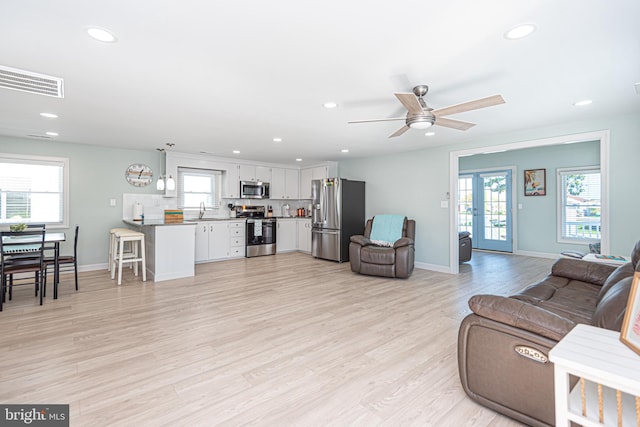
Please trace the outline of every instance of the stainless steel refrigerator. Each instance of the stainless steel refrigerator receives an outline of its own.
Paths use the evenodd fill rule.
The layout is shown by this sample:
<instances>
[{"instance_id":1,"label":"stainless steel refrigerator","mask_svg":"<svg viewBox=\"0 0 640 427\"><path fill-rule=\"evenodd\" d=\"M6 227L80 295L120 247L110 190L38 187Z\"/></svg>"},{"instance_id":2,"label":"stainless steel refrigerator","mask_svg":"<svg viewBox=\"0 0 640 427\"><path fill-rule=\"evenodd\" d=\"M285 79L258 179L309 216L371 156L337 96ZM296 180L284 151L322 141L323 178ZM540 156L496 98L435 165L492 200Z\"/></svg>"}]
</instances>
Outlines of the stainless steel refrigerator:
<instances>
[{"instance_id":1,"label":"stainless steel refrigerator","mask_svg":"<svg viewBox=\"0 0 640 427\"><path fill-rule=\"evenodd\" d=\"M339 178L329 178L312 181L312 253L313 257L342 262L349 260L349 248L350 236L363 233L365 225L365 182L355 181Z\"/></svg>"}]
</instances>

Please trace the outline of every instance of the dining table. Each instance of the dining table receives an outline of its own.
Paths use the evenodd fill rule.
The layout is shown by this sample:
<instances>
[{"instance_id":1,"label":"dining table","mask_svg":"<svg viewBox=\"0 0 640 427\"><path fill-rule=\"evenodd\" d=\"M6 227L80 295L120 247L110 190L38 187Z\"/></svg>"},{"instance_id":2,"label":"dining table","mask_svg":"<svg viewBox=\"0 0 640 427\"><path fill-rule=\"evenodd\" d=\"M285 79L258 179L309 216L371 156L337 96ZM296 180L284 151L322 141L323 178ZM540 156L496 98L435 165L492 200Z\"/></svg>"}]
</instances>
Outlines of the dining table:
<instances>
[{"instance_id":1,"label":"dining table","mask_svg":"<svg viewBox=\"0 0 640 427\"><path fill-rule=\"evenodd\" d=\"M59 263L60 243L66 241L66 233L59 231L45 231L44 242L45 250L51 250L51 247L47 248L47 244L53 244L54 258L54 299L57 299L58 294L59 272ZM36 235L27 235L23 236L3 236L3 242L6 243L10 242L21 243L19 246L14 246L14 250L17 252L28 252L33 250L34 244L40 243L40 237Z\"/></svg>"}]
</instances>

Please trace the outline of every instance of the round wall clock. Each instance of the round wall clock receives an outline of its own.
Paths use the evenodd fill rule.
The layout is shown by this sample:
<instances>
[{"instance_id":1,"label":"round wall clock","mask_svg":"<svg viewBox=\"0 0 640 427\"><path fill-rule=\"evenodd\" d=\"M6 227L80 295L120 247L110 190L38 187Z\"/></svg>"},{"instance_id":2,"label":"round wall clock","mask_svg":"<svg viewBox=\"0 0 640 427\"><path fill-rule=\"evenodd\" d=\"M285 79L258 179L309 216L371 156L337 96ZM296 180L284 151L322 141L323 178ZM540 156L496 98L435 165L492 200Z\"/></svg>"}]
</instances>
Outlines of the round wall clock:
<instances>
[{"instance_id":1,"label":"round wall clock","mask_svg":"<svg viewBox=\"0 0 640 427\"><path fill-rule=\"evenodd\" d=\"M152 171L149 166L142 164L132 164L127 168L125 173L125 177L128 183L134 186L140 187L145 186L151 183L153 175Z\"/></svg>"}]
</instances>

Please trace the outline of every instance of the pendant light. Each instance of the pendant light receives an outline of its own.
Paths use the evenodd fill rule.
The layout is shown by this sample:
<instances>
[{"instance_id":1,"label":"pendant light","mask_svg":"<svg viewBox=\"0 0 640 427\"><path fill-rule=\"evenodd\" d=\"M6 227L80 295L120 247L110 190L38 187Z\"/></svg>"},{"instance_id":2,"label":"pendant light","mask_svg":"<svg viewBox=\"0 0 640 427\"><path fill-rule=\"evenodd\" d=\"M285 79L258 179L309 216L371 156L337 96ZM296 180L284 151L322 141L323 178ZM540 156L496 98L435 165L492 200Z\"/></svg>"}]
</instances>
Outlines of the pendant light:
<instances>
[{"instance_id":1,"label":"pendant light","mask_svg":"<svg viewBox=\"0 0 640 427\"><path fill-rule=\"evenodd\" d=\"M159 176L158 180L156 184L157 191L163 191L165 190L172 191L176 189L176 184L175 180L172 175L166 176L166 162L165 160L163 169L165 172ZM161 153L166 152L167 149L161 148L157 148L155 149ZM169 149L173 147L176 143L166 143L166 145ZM161 156L161 165L164 159L163 160Z\"/></svg>"}]
</instances>

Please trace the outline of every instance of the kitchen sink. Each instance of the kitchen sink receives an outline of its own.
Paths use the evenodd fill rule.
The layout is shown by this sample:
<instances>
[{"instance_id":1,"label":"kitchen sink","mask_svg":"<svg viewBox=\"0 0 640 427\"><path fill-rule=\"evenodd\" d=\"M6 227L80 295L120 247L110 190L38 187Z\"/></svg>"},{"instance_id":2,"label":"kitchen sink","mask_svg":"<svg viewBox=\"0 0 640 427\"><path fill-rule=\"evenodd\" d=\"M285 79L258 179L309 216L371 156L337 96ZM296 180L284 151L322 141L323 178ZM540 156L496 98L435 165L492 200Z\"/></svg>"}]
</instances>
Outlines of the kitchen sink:
<instances>
[{"instance_id":1,"label":"kitchen sink","mask_svg":"<svg viewBox=\"0 0 640 427\"><path fill-rule=\"evenodd\" d=\"M215 221L223 221L228 220L235 219L237 218L204 218L200 219L187 219L183 221L188 222L196 222Z\"/></svg>"}]
</instances>

